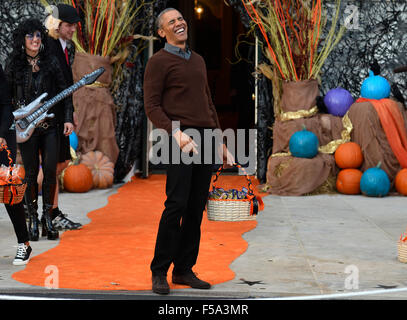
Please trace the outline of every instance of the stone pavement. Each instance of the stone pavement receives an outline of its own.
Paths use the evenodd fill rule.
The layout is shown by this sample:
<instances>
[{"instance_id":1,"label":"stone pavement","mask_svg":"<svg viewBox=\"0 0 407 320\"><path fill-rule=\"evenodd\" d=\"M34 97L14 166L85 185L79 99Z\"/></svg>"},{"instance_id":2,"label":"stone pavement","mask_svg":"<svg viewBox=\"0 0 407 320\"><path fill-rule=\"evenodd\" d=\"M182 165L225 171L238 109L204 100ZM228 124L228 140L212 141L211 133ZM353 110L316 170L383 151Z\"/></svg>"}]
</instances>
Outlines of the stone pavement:
<instances>
[{"instance_id":1,"label":"stone pavement","mask_svg":"<svg viewBox=\"0 0 407 320\"><path fill-rule=\"evenodd\" d=\"M330 195L326 194L303 197L282 197L270 195L264 197L265 209L258 216L258 226L243 236L249 245L247 251L235 260L230 266L236 275L234 280L219 284L207 291L188 289L173 290L168 298L174 299L195 298L202 299L209 298L268 299L283 298L352 299L407 299L407 264L400 263L397 259L397 241L407 226L407 197L391 196L383 198L370 198L362 196L347 196L336 194ZM11 265L16 249L15 236L4 206L0 206L0 295L17 293L22 295L43 294L51 297L64 294L82 295L91 294L97 295L102 292L63 290L51 290L23 284L12 279L11 275L22 268ZM82 194L60 193L60 207L72 220L86 224L90 222L86 215L91 211L107 205L107 197L117 191L121 183L108 190L95 190ZM139 297L154 299L159 297L149 292L103 292L104 297L109 296L117 298ZM32 244L34 256L57 245L58 241L41 240ZM364 291L363 295L355 294ZM376 294L366 294L372 291Z\"/></svg>"}]
</instances>

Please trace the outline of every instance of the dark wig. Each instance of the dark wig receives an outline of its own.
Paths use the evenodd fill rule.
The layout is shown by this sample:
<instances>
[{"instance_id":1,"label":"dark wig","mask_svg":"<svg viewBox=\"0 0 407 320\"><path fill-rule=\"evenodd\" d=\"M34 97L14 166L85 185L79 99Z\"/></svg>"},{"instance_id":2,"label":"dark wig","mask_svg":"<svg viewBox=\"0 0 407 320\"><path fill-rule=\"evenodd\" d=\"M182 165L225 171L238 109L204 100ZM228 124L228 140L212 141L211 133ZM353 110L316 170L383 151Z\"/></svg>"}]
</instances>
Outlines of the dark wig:
<instances>
[{"instance_id":1,"label":"dark wig","mask_svg":"<svg viewBox=\"0 0 407 320\"><path fill-rule=\"evenodd\" d=\"M46 65L46 61L48 57L48 31L40 20L31 18L21 22L16 29L12 32L12 51L9 57L8 62L11 68L18 72L26 67L28 63L25 51L25 35L37 31L41 32L42 37L41 41L43 46L40 50L39 55L39 60L38 64L40 68L44 67Z\"/></svg>"}]
</instances>

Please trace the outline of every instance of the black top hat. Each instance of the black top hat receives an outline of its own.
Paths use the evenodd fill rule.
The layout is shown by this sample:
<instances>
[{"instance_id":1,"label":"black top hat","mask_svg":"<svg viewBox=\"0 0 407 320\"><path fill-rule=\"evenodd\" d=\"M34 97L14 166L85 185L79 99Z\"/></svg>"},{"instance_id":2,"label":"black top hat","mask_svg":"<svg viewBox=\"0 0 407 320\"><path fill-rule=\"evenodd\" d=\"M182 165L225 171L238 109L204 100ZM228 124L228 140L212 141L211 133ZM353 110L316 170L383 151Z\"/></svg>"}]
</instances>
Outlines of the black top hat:
<instances>
[{"instance_id":1,"label":"black top hat","mask_svg":"<svg viewBox=\"0 0 407 320\"><path fill-rule=\"evenodd\" d=\"M67 22L72 24L75 23L80 22L80 18L76 9L73 7L69 5L65 4L58 4L57 7L58 10L55 10L56 15L54 15L54 17L59 19L64 22Z\"/></svg>"}]
</instances>

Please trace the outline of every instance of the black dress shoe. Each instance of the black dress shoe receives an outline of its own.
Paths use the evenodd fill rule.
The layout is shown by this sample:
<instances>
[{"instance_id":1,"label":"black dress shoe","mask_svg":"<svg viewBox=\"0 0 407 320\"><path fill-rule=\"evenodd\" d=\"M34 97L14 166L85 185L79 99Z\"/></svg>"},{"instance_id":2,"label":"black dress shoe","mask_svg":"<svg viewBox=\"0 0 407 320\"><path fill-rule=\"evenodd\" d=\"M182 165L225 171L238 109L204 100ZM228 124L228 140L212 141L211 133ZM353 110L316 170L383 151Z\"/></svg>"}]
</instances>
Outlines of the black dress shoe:
<instances>
[{"instance_id":1,"label":"black dress shoe","mask_svg":"<svg viewBox=\"0 0 407 320\"><path fill-rule=\"evenodd\" d=\"M204 281L197 278L195 274L192 271L182 275L173 274L172 277L172 282L175 284L180 284L190 286L191 288L200 289L210 289L211 285L207 282Z\"/></svg>"},{"instance_id":2,"label":"black dress shoe","mask_svg":"<svg viewBox=\"0 0 407 320\"><path fill-rule=\"evenodd\" d=\"M155 293L164 295L165 294L169 294L170 290L166 275L158 275L154 276L153 274L152 279L152 291Z\"/></svg>"}]
</instances>

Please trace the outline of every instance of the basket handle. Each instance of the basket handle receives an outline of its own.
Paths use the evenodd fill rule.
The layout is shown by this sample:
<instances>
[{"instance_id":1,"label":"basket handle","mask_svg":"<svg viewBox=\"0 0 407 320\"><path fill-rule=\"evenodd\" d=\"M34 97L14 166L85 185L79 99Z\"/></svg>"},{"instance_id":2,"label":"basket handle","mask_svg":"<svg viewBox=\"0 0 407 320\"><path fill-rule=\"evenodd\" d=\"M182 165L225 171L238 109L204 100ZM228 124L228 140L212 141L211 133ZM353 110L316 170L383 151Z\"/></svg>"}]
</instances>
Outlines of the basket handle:
<instances>
[{"instance_id":1,"label":"basket handle","mask_svg":"<svg viewBox=\"0 0 407 320\"><path fill-rule=\"evenodd\" d=\"M248 184L248 192L247 197L250 201L251 204L250 209L250 215L257 215L258 211L262 211L264 208L264 204L261 198L262 197L256 197L254 194L251 180L245 169L240 165L234 162L233 166L242 169L246 176L246 177ZM223 165L218 169L215 178L212 183L212 188L215 189L216 187L216 183L221 173L224 168Z\"/></svg>"},{"instance_id":2,"label":"basket handle","mask_svg":"<svg viewBox=\"0 0 407 320\"><path fill-rule=\"evenodd\" d=\"M242 169L246 176L246 177L248 184L248 195L252 196L253 195L254 195L253 191L252 184L251 180L245 169L240 165L236 163L234 163L233 166L238 168ZM223 164L218 170L212 183L213 190L214 189L216 188L216 183L221 173L224 168Z\"/></svg>"},{"instance_id":3,"label":"basket handle","mask_svg":"<svg viewBox=\"0 0 407 320\"><path fill-rule=\"evenodd\" d=\"M9 177L7 182L10 184L12 184L12 171L13 161L11 157L11 152L7 146L7 145L4 144L2 142L0 145L0 151L4 151L4 149L7 153L7 155L9 162Z\"/></svg>"}]
</instances>

